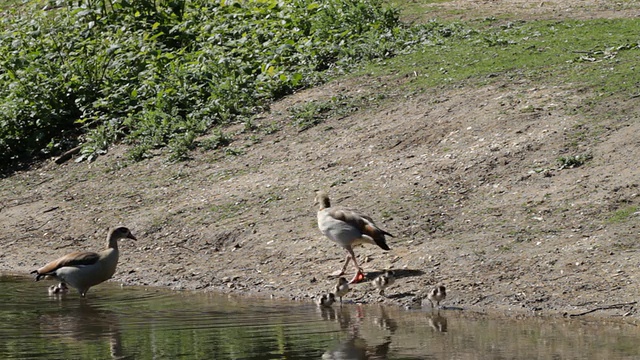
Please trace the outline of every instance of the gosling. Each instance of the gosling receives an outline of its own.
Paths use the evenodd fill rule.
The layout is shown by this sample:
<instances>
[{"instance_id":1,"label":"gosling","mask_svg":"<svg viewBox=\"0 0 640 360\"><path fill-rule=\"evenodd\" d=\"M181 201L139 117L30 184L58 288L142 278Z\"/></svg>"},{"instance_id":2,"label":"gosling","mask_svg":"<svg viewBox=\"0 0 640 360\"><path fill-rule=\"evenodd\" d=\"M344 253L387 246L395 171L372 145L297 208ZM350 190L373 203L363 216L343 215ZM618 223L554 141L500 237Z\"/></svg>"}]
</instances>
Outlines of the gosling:
<instances>
[{"instance_id":1,"label":"gosling","mask_svg":"<svg viewBox=\"0 0 640 360\"><path fill-rule=\"evenodd\" d=\"M393 271L392 270L388 270L376 278L374 280L374 286L379 290L379 294L384 296L384 290L395 282L395 275Z\"/></svg>"},{"instance_id":2,"label":"gosling","mask_svg":"<svg viewBox=\"0 0 640 360\"><path fill-rule=\"evenodd\" d=\"M439 285L435 287L429 292L429 293L427 297L430 302L431 302L432 308L436 308L436 305L439 309L440 307L440 302L446 299L446 290L444 285Z\"/></svg>"},{"instance_id":3,"label":"gosling","mask_svg":"<svg viewBox=\"0 0 640 360\"><path fill-rule=\"evenodd\" d=\"M335 296L332 292L328 294L324 294L320 296L316 299L316 303L318 306L325 307L331 307L335 301Z\"/></svg>"},{"instance_id":4,"label":"gosling","mask_svg":"<svg viewBox=\"0 0 640 360\"><path fill-rule=\"evenodd\" d=\"M48 292L50 296L65 294L69 292L69 290L68 286L64 283L60 283L57 285L52 285L48 288Z\"/></svg>"},{"instance_id":5,"label":"gosling","mask_svg":"<svg viewBox=\"0 0 640 360\"><path fill-rule=\"evenodd\" d=\"M349 286L349 282L343 277L338 278L338 282L334 288L333 294L340 299L340 303L342 304L342 297L347 294L350 290Z\"/></svg>"}]
</instances>

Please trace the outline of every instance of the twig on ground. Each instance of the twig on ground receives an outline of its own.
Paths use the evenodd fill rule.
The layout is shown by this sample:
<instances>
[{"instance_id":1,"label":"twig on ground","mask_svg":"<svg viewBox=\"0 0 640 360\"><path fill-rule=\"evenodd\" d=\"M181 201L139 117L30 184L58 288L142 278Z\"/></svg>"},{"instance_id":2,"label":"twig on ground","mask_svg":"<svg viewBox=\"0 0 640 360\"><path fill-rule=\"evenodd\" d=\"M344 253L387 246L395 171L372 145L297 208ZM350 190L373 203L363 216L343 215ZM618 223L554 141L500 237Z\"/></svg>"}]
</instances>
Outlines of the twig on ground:
<instances>
[{"instance_id":1,"label":"twig on ground","mask_svg":"<svg viewBox=\"0 0 640 360\"><path fill-rule=\"evenodd\" d=\"M194 251L194 250L180 244L175 244L174 246L187 250L193 253L196 253L196 251Z\"/></svg>"},{"instance_id":2,"label":"twig on ground","mask_svg":"<svg viewBox=\"0 0 640 360\"><path fill-rule=\"evenodd\" d=\"M616 309L631 305L633 305L637 304L637 300L632 302L624 303L610 305L599 307L587 311L581 312L583 313L572 314L564 313L565 317L574 317L581 316L598 311L603 310Z\"/></svg>"},{"instance_id":3,"label":"twig on ground","mask_svg":"<svg viewBox=\"0 0 640 360\"><path fill-rule=\"evenodd\" d=\"M72 158L72 156L80 152L82 146L77 146L65 152L58 158L55 161L56 164L62 164Z\"/></svg>"}]
</instances>

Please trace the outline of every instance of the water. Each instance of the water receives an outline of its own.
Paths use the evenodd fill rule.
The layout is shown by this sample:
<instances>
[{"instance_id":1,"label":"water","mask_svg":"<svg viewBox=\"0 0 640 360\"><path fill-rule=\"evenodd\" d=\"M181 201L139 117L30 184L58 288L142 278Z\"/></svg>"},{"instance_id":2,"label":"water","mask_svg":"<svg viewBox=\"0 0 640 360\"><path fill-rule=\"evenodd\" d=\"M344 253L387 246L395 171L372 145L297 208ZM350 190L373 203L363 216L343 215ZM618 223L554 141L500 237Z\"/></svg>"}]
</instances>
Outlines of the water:
<instances>
[{"instance_id":1,"label":"water","mask_svg":"<svg viewBox=\"0 0 640 360\"><path fill-rule=\"evenodd\" d=\"M34 282L28 277L0 276L0 359L309 359L640 359L640 329L633 324L604 322L594 320L534 319L491 319L481 315L454 311L441 311L435 314L427 311L409 311L373 305L346 305L321 310L312 304L250 299L209 294L177 292L136 287L121 287L113 283L106 283L92 289L84 300L74 292L61 296L48 296L46 288L54 282Z\"/></svg>"}]
</instances>

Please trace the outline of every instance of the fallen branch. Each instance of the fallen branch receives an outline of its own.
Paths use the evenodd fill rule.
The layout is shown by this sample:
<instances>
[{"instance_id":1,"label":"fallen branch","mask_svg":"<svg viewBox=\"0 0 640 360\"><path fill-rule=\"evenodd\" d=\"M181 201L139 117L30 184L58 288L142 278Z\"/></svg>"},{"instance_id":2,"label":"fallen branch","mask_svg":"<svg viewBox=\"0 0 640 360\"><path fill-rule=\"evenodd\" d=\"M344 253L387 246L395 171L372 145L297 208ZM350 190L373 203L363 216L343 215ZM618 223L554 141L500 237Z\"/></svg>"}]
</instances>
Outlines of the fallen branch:
<instances>
[{"instance_id":1,"label":"fallen branch","mask_svg":"<svg viewBox=\"0 0 640 360\"><path fill-rule=\"evenodd\" d=\"M55 206L53 207L52 207L43 211L43 213L46 213L54 211L60 208L58 207L60 206Z\"/></svg>"},{"instance_id":2,"label":"fallen branch","mask_svg":"<svg viewBox=\"0 0 640 360\"><path fill-rule=\"evenodd\" d=\"M58 158L55 161L56 164L62 164L72 158L72 156L80 152L82 146L78 146L69 150L64 153Z\"/></svg>"},{"instance_id":3,"label":"fallen branch","mask_svg":"<svg viewBox=\"0 0 640 360\"><path fill-rule=\"evenodd\" d=\"M603 310L616 309L631 305L633 305L637 304L637 301L632 301L634 302L623 303L604 306L595 308L581 313L573 314L569 314L565 313L566 318L567 317L574 317L581 316L598 311Z\"/></svg>"}]
</instances>

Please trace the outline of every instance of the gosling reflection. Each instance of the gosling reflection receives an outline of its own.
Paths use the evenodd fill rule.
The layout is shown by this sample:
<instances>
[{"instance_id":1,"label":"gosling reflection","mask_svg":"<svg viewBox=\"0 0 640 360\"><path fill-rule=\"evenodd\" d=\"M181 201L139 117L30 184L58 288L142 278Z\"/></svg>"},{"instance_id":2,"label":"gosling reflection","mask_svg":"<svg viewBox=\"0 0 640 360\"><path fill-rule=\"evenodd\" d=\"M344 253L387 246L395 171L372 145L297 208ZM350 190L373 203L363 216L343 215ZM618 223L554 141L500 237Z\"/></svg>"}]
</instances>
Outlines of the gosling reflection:
<instances>
[{"instance_id":1,"label":"gosling reflection","mask_svg":"<svg viewBox=\"0 0 640 360\"><path fill-rule=\"evenodd\" d=\"M382 306L375 308L359 306L344 306L336 309L331 307L317 307L323 320L334 321L338 323L343 333L347 335L347 339L324 353L321 359L387 359L391 342L391 336L398 328L397 322L389 316L387 310ZM367 319L371 320L379 327L387 332L382 341L377 341L378 345L371 345L376 342L369 339L366 340L360 333L360 324Z\"/></svg>"},{"instance_id":2,"label":"gosling reflection","mask_svg":"<svg viewBox=\"0 0 640 360\"><path fill-rule=\"evenodd\" d=\"M350 309L345 307L334 308L332 307L324 307L318 306L317 310L320 315L321 319L325 321L337 322L342 330L348 329L353 323L350 311Z\"/></svg>"},{"instance_id":3,"label":"gosling reflection","mask_svg":"<svg viewBox=\"0 0 640 360\"><path fill-rule=\"evenodd\" d=\"M335 321L336 319L336 312L334 308L333 307L319 306L318 305L317 310L320 314L322 320L327 321Z\"/></svg>"},{"instance_id":4,"label":"gosling reflection","mask_svg":"<svg viewBox=\"0 0 640 360\"><path fill-rule=\"evenodd\" d=\"M435 331L445 333L447 332L447 319L439 313L434 313L436 314L431 314L427 316L428 322L430 327Z\"/></svg>"},{"instance_id":5,"label":"gosling reflection","mask_svg":"<svg viewBox=\"0 0 640 360\"><path fill-rule=\"evenodd\" d=\"M361 322L364 318L372 319L374 324L383 330L388 331L392 335L395 333L399 326L396 320L389 316L387 309L383 306L378 306L377 311L368 311L365 316L365 310L362 306L350 307L341 307L337 308L317 306L317 310L322 320L329 321L335 321L339 323L341 330L350 329L356 332ZM370 310L373 308L367 308Z\"/></svg>"},{"instance_id":6,"label":"gosling reflection","mask_svg":"<svg viewBox=\"0 0 640 360\"><path fill-rule=\"evenodd\" d=\"M397 321L392 318L388 316L386 309L381 305L379 309L380 313L374 319L374 323L382 329L388 331L393 335L398 328Z\"/></svg>"},{"instance_id":7,"label":"gosling reflection","mask_svg":"<svg viewBox=\"0 0 640 360\"><path fill-rule=\"evenodd\" d=\"M386 337L384 342L375 346L369 346L365 340L354 333L349 339L339 344L334 348L326 351L322 356L322 359L329 360L337 360L352 359L357 360L372 359L387 359L388 357L391 342L390 337Z\"/></svg>"},{"instance_id":8,"label":"gosling reflection","mask_svg":"<svg viewBox=\"0 0 640 360\"><path fill-rule=\"evenodd\" d=\"M89 304L85 301L73 304L65 302L58 312L43 315L39 317L41 332L46 335L49 335L56 340L72 344L79 342L94 342L97 340L109 339L110 354L112 359L126 359L123 349L118 316L109 310L97 309Z\"/></svg>"}]
</instances>

